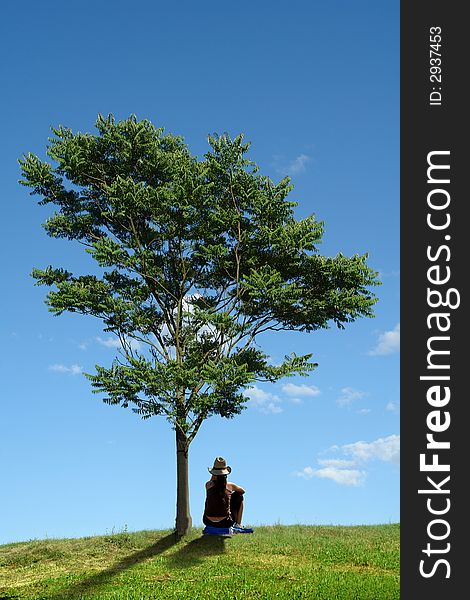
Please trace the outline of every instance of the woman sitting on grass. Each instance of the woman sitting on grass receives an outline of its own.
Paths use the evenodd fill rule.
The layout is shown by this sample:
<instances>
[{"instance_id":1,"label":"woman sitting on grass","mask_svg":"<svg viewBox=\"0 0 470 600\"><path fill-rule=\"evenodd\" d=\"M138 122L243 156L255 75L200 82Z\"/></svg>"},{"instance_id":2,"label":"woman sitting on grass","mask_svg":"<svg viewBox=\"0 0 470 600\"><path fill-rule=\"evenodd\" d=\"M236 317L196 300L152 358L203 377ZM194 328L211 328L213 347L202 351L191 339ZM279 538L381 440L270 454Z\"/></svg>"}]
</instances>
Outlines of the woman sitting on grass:
<instances>
[{"instance_id":1,"label":"woman sitting on grass","mask_svg":"<svg viewBox=\"0 0 470 600\"><path fill-rule=\"evenodd\" d=\"M227 475L231 473L231 467L227 466L225 459L221 457L216 457L213 467L208 469L212 476L210 480L205 484L206 490L206 495L205 508L203 518L203 523L207 526L219 528L226 528L235 527L243 529L241 525L243 510L243 497L245 490L241 487L233 483L227 481Z\"/></svg>"}]
</instances>

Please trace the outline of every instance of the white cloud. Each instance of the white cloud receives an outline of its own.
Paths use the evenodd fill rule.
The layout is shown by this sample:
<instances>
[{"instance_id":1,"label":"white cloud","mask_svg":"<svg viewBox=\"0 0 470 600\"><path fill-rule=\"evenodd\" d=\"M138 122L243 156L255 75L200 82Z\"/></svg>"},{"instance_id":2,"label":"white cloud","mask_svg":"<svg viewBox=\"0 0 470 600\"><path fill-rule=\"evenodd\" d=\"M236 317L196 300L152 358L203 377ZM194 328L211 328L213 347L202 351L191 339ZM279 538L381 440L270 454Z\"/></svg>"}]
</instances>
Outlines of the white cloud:
<instances>
[{"instance_id":1,"label":"white cloud","mask_svg":"<svg viewBox=\"0 0 470 600\"><path fill-rule=\"evenodd\" d=\"M351 405L354 401L362 398L366 395L364 392L354 389L350 387L345 387L341 389L341 396L337 400L337 404L342 407Z\"/></svg>"},{"instance_id":2,"label":"white cloud","mask_svg":"<svg viewBox=\"0 0 470 600\"><path fill-rule=\"evenodd\" d=\"M315 477L330 479L341 485L356 486L363 484L367 476L366 465L369 461L377 460L388 463L399 464L400 456L400 436L395 434L384 438L379 438L371 442L360 441L342 446L333 446L329 451L339 451L351 458L329 458L317 459L318 467L307 466L300 471L296 471L294 475L308 479Z\"/></svg>"},{"instance_id":3,"label":"white cloud","mask_svg":"<svg viewBox=\"0 0 470 600\"><path fill-rule=\"evenodd\" d=\"M369 355L377 356L378 355L388 355L399 351L400 347L400 324L398 323L393 330L385 332L379 335L378 343L370 352L369 350Z\"/></svg>"},{"instance_id":4,"label":"white cloud","mask_svg":"<svg viewBox=\"0 0 470 600\"><path fill-rule=\"evenodd\" d=\"M302 477L306 479L309 479L313 477L315 473L315 469L309 466L306 467L300 471L297 471L293 474L299 477Z\"/></svg>"},{"instance_id":5,"label":"white cloud","mask_svg":"<svg viewBox=\"0 0 470 600\"><path fill-rule=\"evenodd\" d=\"M267 414L276 414L282 412L282 408L279 405L281 399L277 395L267 392L256 386L254 386L245 391L245 396L249 398L250 404L256 408L261 412Z\"/></svg>"},{"instance_id":6,"label":"white cloud","mask_svg":"<svg viewBox=\"0 0 470 600\"><path fill-rule=\"evenodd\" d=\"M305 384L298 385L292 383L288 383L282 386L282 391L286 393L288 396L297 397L312 397L316 396L320 394L320 390L315 386L309 386Z\"/></svg>"},{"instance_id":7,"label":"white cloud","mask_svg":"<svg viewBox=\"0 0 470 600\"><path fill-rule=\"evenodd\" d=\"M329 459L318 459L317 461L321 466L326 467L344 468L351 467L355 466L355 461L346 459L337 459L331 458Z\"/></svg>"},{"instance_id":8,"label":"white cloud","mask_svg":"<svg viewBox=\"0 0 470 600\"><path fill-rule=\"evenodd\" d=\"M109 338L104 339L100 337L95 337L96 341L100 344L106 347L113 348L119 348L121 347L121 343L119 339L117 338L107 337Z\"/></svg>"},{"instance_id":9,"label":"white cloud","mask_svg":"<svg viewBox=\"0 0 470 600\"><path fill-rule=\"evenodd\" d=\"M318 469L314 469L309 466L300 471L295 473L295 475L308 479L315 477L330 479L341 485L354 486L360 486L364 481L366 476L366 472L355 469L340 468L329 466Z\"/></svg>"},{"instance_id":10,"label":"white cloud","mask_svg":"<svg viewBox=\"0 0 470 600\"><path fill-rule=\"evenodd\" d=\"M273 402L269 402L260 409L262 413L263 412L267 414L272 413L270 414L275 414L283 412L283 410L275 401Z\"/></svg>"},{"instance_id":11,"label":"white cloud","mask_svg":"<svg viewBox=\"0 0 470 600\"><path fill-rule=\"evenodd\" d=\"M266 400L270 397L270 394L261 389L256 386L254 386L247 390L245 395L249 397L252 401L256 403L260 403Z\"/></svg>"},{"instance_id":12,"label":"white cloud","mask_svg":"<svg viewBox=\"0 0 470 600\"><path fill-rule=\"evenodd\" d=\"M290 175L296 175L301 173L305 171L306 167L305 168L306 163L311 160L309 156L304 154L299 154L286 168L286 172Z\"/></svg>"},{"instance_id":13,"label":"white cloud","mask_svg":"<svg viewBox=\"0 0 470 600\"><path fill-rule=\"evenodd\" d=\"M329 467L325 467L315 471L314 474L317 477L330 479L341 485L358 486L364 482L366 476L366 472L355 469L348 469Z\"/></svg>"},{"instance_id":14,"label":"white cloud","mask_svg":"<svg viewBox=\"0 0 470 600\"><path fill-rule=\"evenodd\" d=\"M359 441L352 444L345 445L341 447L344 453L353 457L358 462L363 463L374 459L399 464L400 458L400 436L395 434L384 438L380 438L372 442Z\"/></svg>"},{"instance_id":15,"label":"white cloud","mask_svg":"<svg viewBox=\"0 0 470 600\"><path fill-rule=\"evenodd\" d=\"M306 164L311 161L311 157L303 153L301 153L288 163L284 160L282 156L274 156L274 165L278 173L283 176L288 175L293 176L305 172L306 168Z\"/></svg>"},{"instance_id":16,"label":"white cloud","mask_svg":"<svg viewBox=\"0 0 470 600\"><path fill-rule=\"evenodd\" d=\"M109 337L105 339L99 337L95 337L96 341L100 344L106 347L110 348L121 349L122 345L120 339L117 337ZM126 343L130 346L132 350L139 350L141 346L140 342L132 338L127 338Z\"/></svg>"},{"instance_id":17,"label":"white cloud","mask_svg":"<svg viewBox=\"0 0 470 600\"><path fill-rule=\"evenodd\" d=\"M371 409L365 408L361 408L363 409L358 410L358 413L363 415L368 414L371 412Z\"/></svg>"},{"instance_id":18,"label":"white cloud","mask_svg":"<svg viewBox=\"0 0 470 600\"><path fill-rule=\"evenodd\" d=\"M398 411L399 407L399 405L397 402L391 401L386 404L385 409L387 411L395 412Z\"/></svg>"},{"instance_id":19,"label":"white cloud","mask_svg":"<svg viewBox=\"0 0 470 600\"><path fill-rule=\"evenodd\" d=\"M41 333L38 333L37 338L42 341L53 342L53 338L49 336L45 335Z\"/></svg>"},{"instance_id":20,"label":"white cloud","mask_svg":"<svg viewBox=\"0 0 470 600\"><path fill-rule=\"evenodd\" d=\"M320 394L320 390L314 386L300 385L289 383L281 387L286 396L284 399L275 393L268 392L260 388L255 385L245 391L245 395L249 400L251 405L258 410L266 414L273 414L283 412L282 404L283 400L287 400L294 404L300 404L303 402L302 397L313 397Z\"/></svg>"},{"instance_id":21,"label":"white cloud","mask_svg":"<svg viewBox=\"0 0 470 600\"><path fill-rule=\"evenodd\" d=\"M384 278L393 277L399 277L400 275L400 269L388 271L383 271L380 269L378 269L380 279Z\"/></svg>"},{"instance_id":22,"label":"white cloud","mask_svg":"<svg viewBox=\"0 0 470 600\"><path fill-rule=\"evenodd\" d=\"M56 372L63 373L71 375L77 375L82 373L82 367L76 364L74 364L69 367L66 366L62 364L54 364L49 366L49 370Z\"/></svg>"}]
</instances>

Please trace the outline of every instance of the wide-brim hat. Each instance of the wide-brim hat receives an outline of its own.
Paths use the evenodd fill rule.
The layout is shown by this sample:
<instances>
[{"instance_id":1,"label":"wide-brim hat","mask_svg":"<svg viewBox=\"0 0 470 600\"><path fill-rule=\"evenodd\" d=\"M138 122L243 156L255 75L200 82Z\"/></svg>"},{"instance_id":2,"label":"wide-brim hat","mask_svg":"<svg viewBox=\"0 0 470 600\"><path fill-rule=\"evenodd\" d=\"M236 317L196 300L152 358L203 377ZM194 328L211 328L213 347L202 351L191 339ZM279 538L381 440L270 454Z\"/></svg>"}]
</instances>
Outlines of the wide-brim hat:
<instances>
[{"instance_id":1,"label":"wide-brim hat","mask_svg":"<svg viewBox=\"0 0 470 600\"><path fill-rule=\"evenodd\" d=\"M214 461L213 467L208 467L209 472L213 475L227 475L231 473L231 467L226 465L226 460L222 457L216 457Z\"/></svg>"}]
</instances>

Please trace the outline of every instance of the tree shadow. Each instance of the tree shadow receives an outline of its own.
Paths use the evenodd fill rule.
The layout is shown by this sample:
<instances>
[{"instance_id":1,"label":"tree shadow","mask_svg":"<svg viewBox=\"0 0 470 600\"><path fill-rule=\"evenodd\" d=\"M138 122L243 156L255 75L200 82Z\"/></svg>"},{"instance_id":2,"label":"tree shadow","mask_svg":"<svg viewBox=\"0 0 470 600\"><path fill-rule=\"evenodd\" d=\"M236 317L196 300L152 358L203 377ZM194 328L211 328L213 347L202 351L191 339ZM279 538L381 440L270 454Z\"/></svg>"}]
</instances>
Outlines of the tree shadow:
<instances>
[{"instance_id":1,"label":"tree shadow","mask_svg":"<svg viewBox=\"0 0 470 600\"><path fill-rule=\"evenodd\" d=\"M96 574L52 596L48 596L49 600L72 600L78 598L82 595L91 593L94 589L104 585L122 572L147 559L160 554L166 551L178 542L178 539L174 533L170 533L153 544L129 556L125 557L121 560L107 569Z\"/></svg>"},{"instance_id":2,"label":"tree shadow","mask_svg":"<svg viewBox=\"0 0 470 600\"><path fill-rule=\"evenodd\" d=\"M227 538L216 536L211 536L204 535L191 541L184 545L170 556L168 556L167 561L170 566L176 568L185 568L192 567L202 562L206 557L226 553L225 543Z\"/></svg>"}]
</instances>

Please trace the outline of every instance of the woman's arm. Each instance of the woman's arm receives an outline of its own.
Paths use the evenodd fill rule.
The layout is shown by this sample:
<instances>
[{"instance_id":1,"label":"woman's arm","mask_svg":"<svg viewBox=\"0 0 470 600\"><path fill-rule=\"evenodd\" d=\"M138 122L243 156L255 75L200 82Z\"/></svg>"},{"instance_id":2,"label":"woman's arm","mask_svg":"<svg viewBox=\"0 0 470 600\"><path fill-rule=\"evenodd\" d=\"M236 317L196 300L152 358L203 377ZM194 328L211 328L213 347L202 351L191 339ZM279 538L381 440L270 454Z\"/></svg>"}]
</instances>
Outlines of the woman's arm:
<instances>
[{"instance_id":1,"label":"woman's arm","mask_svg":"<svg viewBox=\"0 0 470 600\"><path fill-rule=\"evenodd\" d=\"M244 488L241 487L231 482L227 482L227 487L231 489L232 491L237 492L241 494L244 494L245 492Z\"/></svg>"}]
</instances>

